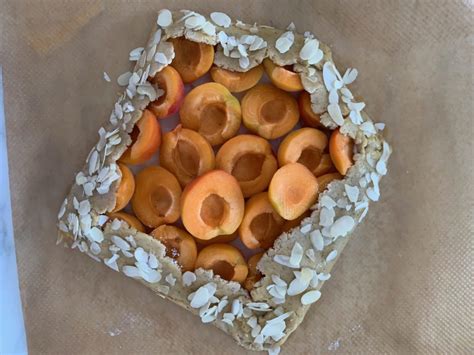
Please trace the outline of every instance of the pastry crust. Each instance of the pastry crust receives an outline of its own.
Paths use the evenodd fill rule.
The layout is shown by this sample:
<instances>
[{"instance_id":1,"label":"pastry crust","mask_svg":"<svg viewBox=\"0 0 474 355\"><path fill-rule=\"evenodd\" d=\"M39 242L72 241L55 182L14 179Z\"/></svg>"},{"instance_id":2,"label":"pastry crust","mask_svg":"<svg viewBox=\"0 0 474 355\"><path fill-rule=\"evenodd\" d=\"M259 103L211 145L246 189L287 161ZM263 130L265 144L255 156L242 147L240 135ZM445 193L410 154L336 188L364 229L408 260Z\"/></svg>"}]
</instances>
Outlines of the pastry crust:
<instances>
[{"instance_id":1,"label":"pastry crust","mask_svg":"<svg viewBox=\"0 0 474 355\"><path fill-rule=\"evenodd\" d=\"M316 301L321 287L350 237L351 232L367 213L369 202L379 200L379 179L386 174L386 164L392 150L382 136L380 126L374 125L359 103L354 102L348 88L350 72L342 77L335 68L329 48L318 42L321 58L317 63L311 65L301 58L302 47L314 37L293 32L294 40L289 50L282 54L275 44L286 31L270 27L234 23L227 27L218 26L210 17L205 17L207 34L203 29L191 28L189 17L203 16L192 12L178 11L172 13L172 23L163 19L167 14L162 9L145 49L141 52L126 90L117 102L108 122L99 132L101 139L91 151L84 167L77 175L74 183L59 213L59 242L80 250L100 262L139 281L159 295L178 304L231 335L240 345L253 350L269 349L276 352L279 347L302 321L309 307L308 301ZM106 220L105 214L115 207L115 191L120 180L120 172L115 163L131 142L129 134L153 96L159 95L159 89L146 83L147 75L152 77L174 59L173 45L166 40L183 35L190 40L217 45L215 65L235 71L246 71L261 63L266 56L279 65L294 65L294 70L300 73L304 89L310 93L313 111L322 115L321 123L330 128L340 127L341 132L355 139L355 163L343 180L330 183L313 207L311 216L303 220L300 226L280 236L257 264L263 275L250 294L237 283L223 280L202 269L183 275L176 263L165 255L164 246L150 236L131 228L124 222ZM217 35L222 31L229 36L257 36L267 43L264 47L248 52L248 65L244 68L238 58L227 57ZM193 307L193 297L203 287L213 295L204 306ZM312 280L300 294L293 291L309 273ZM342 87L336 90L337 104L330 85L331 78L342 83Z\"/></svg>"}]
</instances>

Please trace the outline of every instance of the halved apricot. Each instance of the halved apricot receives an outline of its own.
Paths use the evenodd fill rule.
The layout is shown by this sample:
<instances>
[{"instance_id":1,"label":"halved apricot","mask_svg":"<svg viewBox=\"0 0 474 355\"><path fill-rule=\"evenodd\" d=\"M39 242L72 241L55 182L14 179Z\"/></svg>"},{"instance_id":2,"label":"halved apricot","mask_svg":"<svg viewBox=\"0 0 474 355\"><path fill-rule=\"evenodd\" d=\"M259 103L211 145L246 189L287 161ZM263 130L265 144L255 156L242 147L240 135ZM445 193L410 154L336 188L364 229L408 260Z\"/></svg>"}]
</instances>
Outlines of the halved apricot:
<instances>
[{"instance_id":1,"label":"halved apricot","mask_svg":"<svg viewBox=\"0 0 474 355\"><path fill-rule=\"evenodd\" d=\"M184 97L184 84L177 70L170 66L167 66L155 75L151 82L157 84L160 89L164 90L164 94L154 101L150 103L149 108L159 119L168 117L178 111L179 108Z\"/></svg>"},{"instance_id":2,"label":"halved apricot","mask_svg":"<svg viewBox=\"0 0 474 355\"><path fill-rule=\"evenodd\" d=\"M352 138L339 132L339 128L332 132L330 139L329 146L329 152L332 160L336 168L341 175L346 175L347 171L353 164L353 148L354 144Z\"/></svg>"},{"instance_id":3,"label":"halved apricot","mask_svg":"<svg viewBox=\"0 0 474 355\"><path fill-rule=\"evenodd\" d=\"M234 240L238 238L238 234L239 233L235 232L233 234L225 235L221 235L209 240L202 240L198 238L194 237L195 241L199 244L204 246L217 243L229 243Z\"/></svg>"},{"instance_id":4,"label":"halved apricot","mask_svg":"<svg viewBox=\"0 0 474 355\"><path fill-rule=\"evenodd\" d=\"M269 200L267 192L262 192L250 198L246 203L244 216L241 224L239 230L240 239L245 246L250 249L262 248L267 249L271 247L277 237L281 234L284 221L280 216L273 208Z\"/></svg>"},{"instance_id":5,"label":"halved apricot","mask_svg":"<svg viewBox=\"0 0 474 355\"><path fill-rule=\"evenodd\" d=\"M323 152L327 145L327 136L322 132L313 128L302 128L289 133L281 143L278 150L278 161L280 166L296 162L303 164L314 174L320 165L322 158Z\"/></svg>"},{"instance_id":6,"label":"halved apricot","mask_svg":"<svg viewBox=\"0 0 474 355\"><path fill-rule=\"evenodd\" d=\"M238 93L249 89L256 85L260 80L263 74L263 69L261 65L259 65L251 69L246 72L237 72L228 70L215 66L211 67L210 74L214 81L223 85L231 92Z\"/></svg>"},{"instance_id":7,"label":"halved apricot","mask_svg":"<svg viewBox=\"0 0 474 355\"><path fill-rule=\"evenodd\" d=\"M208 140L211 145L217 145L221 144L230 138L236 135L240 127L242 114L240 104L237 98L232 95L229 90L219 83L209 82L196 87L187 94L180 109L180 116L181 122L184 128L188 128L198 132Z\"/></svg>"},{"instance_id":8,"label":"halved apricot","mask_svg":"<svg viewBox=\"0 0 474 355\"><path fill-rule=\"evenodd\" d=\"M175 56L171 64L179 73L184 83L190 83L196 80L208 72L212 65L214 60L214 47L211 45L196 42L186 39L183 36L178 38L173 38L168 40L172 42L174 48Z\"/></svg>"},{"instance_id":9,"label":"halved apricot","mask_svg":"<svg viewBox=\"0 0 474 355\"><path fill-rule=\"evenodd\" d=\"M195 131L184 128L179 124L174 130L164 134L160 150L160 164L174 174L178 179L181 185L184 186L197 177L208 171L214 169L215 165L215 155L211 146L205 138Z\"/></svg>"},{"instance_id":10,"label":"halved apricot","mask_svg":"<svg viewBox=\"0 0 474 355\"><path fill-rule=\"evenodd\" d=\"M299 117L298 105L295 99L288 93L269 84L259 84L248 91L242 100L242 114L243 122L247 129L267 139L274 139L282 136L291 131L298 121Z\"/></svg>"},{"instance_id":11,"label":"halved apricot","mask_svg":"<svg viewBox=\"0 0 474 355\"><path fill-rule=\"evenodd\" d=\"M136 124L131 133L132 143L120 158L120 161L129 165L142 164L151 158L159 148L161 141L161 131L159 123L154 114L150 110L145 109L140 119Z\"/></svg>"},{"instance_id":12,"label":"halved apricot","mask_svg":"<svg viewBox=\"0 0 474 355\"><path fill-rule=\"evenodd\" d=\"M293 220L291 220L285 221L285 222L282 227L282 232L287 232L296 227L298 227L303 219L309 217L311 214L311 210L307 210L307 211L297 218Z\"/></svg>"},{"instance_id":13,"label":"halved apricot","mask_svg":"<svg viewBox=\"0 0 474 355\"><path fill-rule=\"evenodd\" d=\"M242 220L244 212L244 199L237 180L231 175L222 170L213 170L197 178L185 187L181 199L181 217L184 225L189 232L194 236L202 240L209 240L221 235L229 235L236 231Z\"/></svg>"},{"instance_id":14,"label":"halved apricot","mask_svg":"<svg viewBox=\"0 0 474 355\"><path fill-rule=\"evenodd\" d=\"M201 268L214 271L214 275L218 275L222 278L229 281L233 281L241 283L245 281L248 271L247 263L239 250L231 245L225 244L211 244L200 251L197 258L195 267L196 269Z\"/></svg>"},{"instance_id":15,"label":"halved apricot","mask_svg":"<svg viewBox=\"0 0 474 355\"><path fill-rule=\"evenodd\" d=\"M260 137L252 135L238 135L225 143L219 150L216 157L216 165L218 169L221 169L233 175L239 183L244 197L248 197L254 194L265 190L268 186L273 175L277 169L277 162L272 152L272 148L268 141Z\"/></svg>"},{"instance_id":16,"label":"halved apricot","mask_svg":"<svg viewBox=\"0 0 474 355\"><path fill-rule=\"evenodd\" d=\"M247 262L248 266L248 274L243 286L250 292L253 288L255 283L259 281L262 277L262 275L258 269L257 271L257 265L260 260L264 254L264 252L262 252L254 255L249 258Z\"/></svg>"},{"instance_id":17,"label":"halved apricot","mask_svg":"<svg viewBox=\"0 0 474 355\"><path fill-rule=\"evenodd\" d=\"M326 153L321 156L321 159L319 165L313 170L313 174L317 177L331 172L335 172L337 170L336 169L329 154Z\"/></svg>"},{"instance_id":18,"label":"halved apricot","mask_svg":"<svg viewBox=\"0 0 474 355\"><path fill-rule=\"evenodd\" d=\"M167 223L173 223L179 218L180 212L179 206L181 193L181 187L175 176L167 170L161 167L155 166L150 166L145 168L136 175L136 185L135 192L132 198L132 208L135 214L143 224L149 227L154 228Z\"/></svg>"},{"instance_id":19,"label":"halved apricot","mask_svg":"<svg viewBox=\"0 0 474 355\"><path fill-rule=\"evenodd\" d=\"M325 190L329 183L333 181L334 180L339 180L343 178L344 177L340 174L336 172L337 173L331 173L319 176L317 179L318 181L318 187L319 193L321 193Z\"/></svg>"},{"instance_id":20,"label":"halved apricot","mask_svg":"<svg viewBox=\"0 0 474 355\"><path fill-rule=\"evenodd\" d=\"M118 187L115 194L116 198L116 202L115 207L111 212L116 212L121 210L128 204L132 197L135 189L135 180L133 174L129 168L124 164L118 162L118 166L121 173L121 179Z\"/></svg>"},{"instance_id":21,"label":"halved apricot","mask_svg":"<svg viewBox=\"0 0 474 355\"><path fill-rule=\"evenodd\" d=\"M169 225L161 225L149 234L164 244L166 248L166 256L167 256L177 261L183 272L194 270L195 263L197 258L197 247L195 242L191 235L185 231L177 227Z\"/></svg>"},{"instance_id":22,"label":"halved apricot","mask_svg":"<svg viewBox=\"0 0 474 355\"><path fill-rule=\"evenodd\" d=\"M271 59L265 58L263 62L264 67L267 74L271 80L274 85L279 88L286 91L293 92L303 90L303 87L299 73L295 73L291 68L291 66L284 66L286 67L276 65Z\"/></svg>"},{"instance_id":23,"label":"halved apricot","mask_svg":"<svg viewBox=\"0 0 474 355\"><path fill-rule=\"evenodd\" d=\"M300 112L301 117L304 123L309 126L315 128L323 127L320 122L320 115L315 113L312 109L311 105L311 101L310 94L303 90L299 96L298 101Z\"/></svg>"},{"instance_id":24,"label":"halved apricot","mask_svg":"<svg viewBox=\"0 0 474 355\"><path fill-rule=\"evenodd\" d=\"M298 163L290 163L277 170L270 183L268 193L270 201L273 207L278 213L282 217L287 220L294 220L300 216L316 202L318 194L318 183L316 178L309 169L302 164Z\"/></svg>"},{"instance_id":25,"label":"halved apricot","mask_svg":"<svg viewBox=\"0 0 474 355\"><path fill-rule=\"evenodd\" d=\"M134 228L139 231L143 233L145 233L145 228L143 224L133 215L123 212L112 212L107 214L110 220L118 219L123 221L127 223L130 227Z\"/></svg>"}]
</instances>

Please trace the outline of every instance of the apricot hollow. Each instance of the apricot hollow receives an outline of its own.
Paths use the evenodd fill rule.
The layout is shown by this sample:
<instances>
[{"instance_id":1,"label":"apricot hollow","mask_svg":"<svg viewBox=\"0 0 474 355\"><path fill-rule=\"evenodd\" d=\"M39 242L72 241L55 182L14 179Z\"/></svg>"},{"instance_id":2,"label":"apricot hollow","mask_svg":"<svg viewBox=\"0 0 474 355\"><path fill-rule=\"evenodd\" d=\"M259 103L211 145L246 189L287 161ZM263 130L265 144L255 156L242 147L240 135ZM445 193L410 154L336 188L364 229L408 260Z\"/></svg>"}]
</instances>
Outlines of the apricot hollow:
<instances>
[{"instance_id":1,"label":"apricot hollow","mask_svg":"<svg viewBox=\"0 0 474 355\"><path fill-rule=\"evenodd\" d=\"M246 203L244 216L241 224L239 228L239 235L242 242L247 248L252 249L260 248L267 249L271 247L277 237L281 234L284 221L282 217L274 210L269 200L267 192L263 192L251 197Z\"/></svg>"},{"instance_id":2,"label":"apricot hollow","mask_svg":"<svg viewBox=\"0 0 474 355\"><path fill-rule=\"evenodd\" d=\"M184 128L179 124L174 130L163 135L160 151L160 164L174 174L183 187L197 177L208 171L214 169L215 165L215 154L209 142L200 134L192 130Z\"/></svg>"},{"instance_id":3,"label":"apricot hollow","mask_svg":"<svg viewBox=\"0 0 474 355\"><path fill-rule=\"evenodd\" d=\"M313 172L313 174L317 177L331 172L335 172L337 170L336 169L329 154L325 153L326 154L322 154L321 159L319 164Z\"/></svg>"},{"instance_id":4,"label":"apricot hollow","mask_svg":"<svg viewBox=\"0 0 474 355\"><path fill-rule=\"evenodd\" d=\"M183 127L196 131L206 138L211 145L218 145L223 143L230 138L236 135L240 127L242 116L241 108L238 99L231 94L229 90L219 83L209 82L196 87L187 94L180 109L180 117Z\"/></svg>"},{"instance_id":5,"label":"apricot hollow","mask_svg":"<svg viewBox=\"0 0 474 355\"><path fill-rule=\"evenodd\" d=\"M182 190L178 181L174 175L164 168L156 166L150 166L145 168L136 175L136 185L135 192L132 198L132 209L139 220L148 227L155 228L163 224L172 223L179 219L180 213L179 204Z\"/></svg>"},{"instance_id":6,"label":"apricot hollow","mask_svg":"<svg viewBox=\"0 0 474 355\"><path fill-rule=\"evenodd\" d=\"M339 180L343 178L343 177L340 173L336 172L337 173L331 173L322 175L317 178L318 182L318 187L319 193L322 193L333 180Z\"/></svg>"},{"instance_id":7,"label":"apricot hollow","mask_svg":"<svg viewBox=\"0 0 474 355\"><path fill-rule=\"evenodd\" d=\"M293 92L303 90L303 86L301 80L300 75L291 70L289 66L285 67L277 65L269 58L264 58L263 64L265 71L271 80L274 85L279 88L286 91Z\"/></svg>"},{"instance_id":8,"label":"apricot hollow","mask_svg":"<svg viewBox=\"0 0 474 355\"><path fill-rule=\"evenodd\" d=\"M301 128L301 129L289 133L281 143L278 150L278 161L280 166L297 162L306 166L310 171L314 173L321 163L323 152L327 145L327 136L322 132L313 128Z\"/></svg>"},{"instance_id":9,"label":"apricot hollow","mask_svg":"<svg viewBox=\"0 0 474 355\"><path fill-rule=\"evenodd\" d=\"M306 125L314 128L318 128L322 127L320 120L320 115L315 113L312 109L311 104L311 100L310 95L307 91L302 91L299 96L298 100L300 115L303 121Z\"/></svg>"},{"instance_id":10,"label":"apricot hollow","mask_svg":"<svg viewBox=\"0 0 474 355\"><path fill-rule=\"evenodd\" d=\"M277 170L270 183L268 193L269 199L273 207L281 217L287 220L294 220L300 216L316 202L318 194L318 183L316 177L303 165L299 163L290 163Z\"/></svg>"},{"instance_id":11,"label":"apricot hollow","mask_svg":"<svg viewBox=\"0 0 474 355\"><path fill-rule=\"evenodd\" d=\"M195 237L202 240L209 240L221 235L229 235L236 231L242 220L244 212L244 199L237 180L231 175L222 170L212 170L197 178L185 187L181 199L181 218L186 229Z\"/></svg>"},{"instance_id":12,"label":"apricot hollow","mask_svg":"<svg viewBox=\"0 0 474 355\"><path fill-rule=\"evenodd\" d=\"M246 72L236 72L228 70L215 66L211 67L210 73L212 80L225 86L230 92L234 93L238 93L249 89L255 86L260 80L263 74L263 69L261 65L259 65L251 69Z\"/></svg>"},{"instance_id":13,"label":"apricot hollow","mask_svg":"<svg viewBox=\"0 0 474 355\"><path fill-rule=\"evenodd\" d=\"M110 220L118 219L123 221L125 222L131 227L143 233L145 233L145 228L143 224L134 216L130 214L120 211L122 212L112 212L107 214Z\"/></svg>"},{"instance_id":14,"label":"apricot hollow","mask_svg":"<svg viewBox=\"0 0 474 355\"><path fill-rule=\"evenodd\" d=\"M285 221L285 222L282 227L282 232L287 232L294 228L299 226L301 224L302 220L310 216L311 214L311 210L307 210L307 211L297 218L293 220L291 220Z\"/></svg>"},{"instance_id":15,"label":"apricot hollow","mask_svg":"<svg viewBox=\"0 0 474 355\"><path fill-rule=\"evenodd\" d=\"M145 109L141 117L132 130L131 135L132 143L120 158L120 162L130 165L142 164L151 158L159 148L161 141L161 129L158 121L154 114L149 110Z\"/></svg>"},{"instance_id":16,"label":"apricot hollow","mask_svg":"<svg viewBox=\"0 0 474 355\"><path fill-rule=\"evenodd\" d=\"M212 65L214 60L214 47L211 45L196 42L186 39L183 37L179 37L170 39L174 48L175 56L171 64L179 73L184 83L190 83L196 80L208 72Z\"/></svg>"},{"instance_id":17,"label":"apricot hollow","mask_svg":"<svg viewBox=\"0 0 474 355\"><path fill-rule=\"evenodd\" d=\"M277 169L277 162L272 152L272 148L268 141L260 137L252 135L238 135L222 145L217 154L216 159L216 165L218 169L221 169L234 176L237 180L245 198L265 190L268 186L273 175Z\"/></svg>"},{"instance_id":18,"label":"apricot hollow","mask_svg":"<svg viewBox=\"0 0 474 355\"><path fill-rule=\"evenodd\" d=\"M291 131L298 121L299 117L298 105L295 99L288 93L269 84L259 84L248 91L242 99L242 116L245 127L251 131L267 139L274 139L282 136Z\"/></svg>"},{"instance_id":19,"label":"apricot hollow","mask_svg":"<svg viewBox=\"0 0 474 355\"><path fill-rule=\"evenodd\" d=\"M247 263L241 253L238 249L228 244L212 244L202 249L199 253L196 262L195 269L202 268L206 270L213 270L214 275L218 275L222 278L228 281L233 281L243 283L247 277L248 271Z\"/></svg>"},{"instance_id":20,"label":"apricot hollow","mask_svg":"<svg viewBox=\"0 0 474 355\"><path fill-rule=\"evenodd\" d=\"M250 257L247 262L248 268L248 274L246 279L243 285L248 291L252 290L256 282L258 282L262 277L262 275L258 269L257 271L257 265L260 260L264 254L264 252L260 252Z\"/></svg>"},{"instance_id":21,"label":"apricot hollow","mask_svg":"<svg viewBox=\"0 0 474 355\"><path fill-rule=\"evenodd\" d=\"M195 263L197 258L197 247L195 242L191 235L185 231L177 227L169 225L161 225L150 233L151 236L163 243L166 249L166 256L167 256L175 260L181 268L183 272L194 270Z\"/></svg>"},{"instance_id":22,"label":"apricot hollow","mask_svg":"<svg viewBox=\"0 0 474 355\"><path fill-rule=\"evenodd\" d=\"M115 194L116 198L116 202L115 207L111 212L116 212L122 210L130 201L133 195L135 188L135 180L133 174L129 168L124 164L118 162L118 166L121 173L121 179L118 187Z\"/></svg>"},{"instance_id":23,"label":"apricot hollow","mask_svg":"<svg viewBox=\"0 0 474 355\"><path fill-rule=\"evenodd\" d=\"M344 176L347 172L349 168L353 165L353 140L348 136L344 135L340 133L339 128L332 132L329 143L329 152L334 165L340 174Z\"/></svg>"},{"instance_id":24,"label":"apricot hollow","mask_svg":"<svg viewBox=\"0 0 474 355\"><path fill-rule=\"evenodd\" d=\"M184 84L177 70L170 66L167 66L157 73L151 81L155 84L157 84L160 89L164 90L164 94L154 101L150 103L149 108L155 115L159 119L165 118L177 112L184 98Z\"/></svg>"}]
</instances>

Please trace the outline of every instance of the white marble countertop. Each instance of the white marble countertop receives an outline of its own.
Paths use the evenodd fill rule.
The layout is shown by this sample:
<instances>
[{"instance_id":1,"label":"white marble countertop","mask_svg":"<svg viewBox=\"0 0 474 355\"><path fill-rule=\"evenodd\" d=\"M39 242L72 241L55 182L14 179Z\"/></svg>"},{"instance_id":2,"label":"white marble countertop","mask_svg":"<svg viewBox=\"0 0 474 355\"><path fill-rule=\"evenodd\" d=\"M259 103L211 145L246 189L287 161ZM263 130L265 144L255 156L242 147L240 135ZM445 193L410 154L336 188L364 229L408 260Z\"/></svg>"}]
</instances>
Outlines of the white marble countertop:
<instances>
[{"instance_id":1,"label":"white marble countertop","mask_svg":"<svg viewBox=\"0 0 474 355\"><path fill-rule=\"evenodd\" d=\"M10 192L9 190L8 167L6 135L6 126L4 114L3 97L3 80L1 66L0 69L0 354L27 354L26 338L25 334L19 289L13 231Z\"/></svg>"}]
</instances>

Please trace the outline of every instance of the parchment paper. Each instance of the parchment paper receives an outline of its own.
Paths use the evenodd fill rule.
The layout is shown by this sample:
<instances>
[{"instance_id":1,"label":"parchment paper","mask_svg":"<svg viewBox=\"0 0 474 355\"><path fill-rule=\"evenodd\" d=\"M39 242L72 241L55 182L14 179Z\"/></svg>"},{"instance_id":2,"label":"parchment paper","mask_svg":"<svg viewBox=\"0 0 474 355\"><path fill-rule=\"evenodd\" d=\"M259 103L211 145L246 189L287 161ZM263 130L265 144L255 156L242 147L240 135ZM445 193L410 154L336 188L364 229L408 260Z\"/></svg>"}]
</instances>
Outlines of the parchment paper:
<instances>
[{"instance_id":1,"label":"parchment paper","mask_svg":"<svg viewBox=\"0 0 474 355\"><path fill-rule=\"evenodd\" d=\"M388 176L382 183L382 201L373 205L367 218L345 250L321 298L283 348L286 354L337 353L467 353L473 350L472 258L473 216L473 7L472 1L368 1L140 1L0 1L0 62L3 67L12 201L19 273L29 349L31 353L66 354L106 353L129 354L245 354L230 337L169 302L159 299L148 290L79 253L55 247L57 210L77 170L81 167L103 121L108 117L119 86L102 80L103 70L114 78L129 68L128 51L144 44L155 16L154 11L164 7L176 9L188 8L203 12L220 10L245 21L284 27L294 20L299 32L310 30L333 48L335 59L342 69L349 66L358 68L360 75L353 89L366 98L369 113L377 121L386 122L388 138L394 149Z\"/></svg>"}]
</instances>

